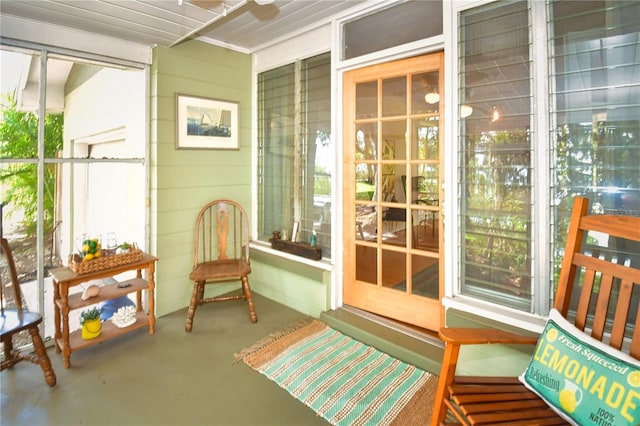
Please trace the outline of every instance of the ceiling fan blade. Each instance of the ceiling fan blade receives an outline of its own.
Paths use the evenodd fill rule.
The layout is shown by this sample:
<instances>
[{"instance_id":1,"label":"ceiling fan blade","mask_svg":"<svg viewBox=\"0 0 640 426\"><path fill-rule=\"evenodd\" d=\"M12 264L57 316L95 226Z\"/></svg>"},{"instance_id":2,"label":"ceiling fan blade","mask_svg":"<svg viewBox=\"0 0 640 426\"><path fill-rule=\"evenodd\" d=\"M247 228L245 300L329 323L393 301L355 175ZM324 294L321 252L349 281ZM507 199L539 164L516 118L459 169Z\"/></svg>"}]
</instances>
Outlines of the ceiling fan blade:
<instances>
[{"instance_id":1,"label":"ceiling fan blade","mask_svg":"<svg viewBox=\"0 0 640 426\"><path fill-rule=\"evenodd\" d=\"M222 19L227 17L235 12L249 3L249 0L243 0L226 10L226 14L221 14L213 18L197 28L184 35L172 43L169 47L173 47L191 38L195 35L204 31L216 22Z\"/></svg>"}]
</instances>

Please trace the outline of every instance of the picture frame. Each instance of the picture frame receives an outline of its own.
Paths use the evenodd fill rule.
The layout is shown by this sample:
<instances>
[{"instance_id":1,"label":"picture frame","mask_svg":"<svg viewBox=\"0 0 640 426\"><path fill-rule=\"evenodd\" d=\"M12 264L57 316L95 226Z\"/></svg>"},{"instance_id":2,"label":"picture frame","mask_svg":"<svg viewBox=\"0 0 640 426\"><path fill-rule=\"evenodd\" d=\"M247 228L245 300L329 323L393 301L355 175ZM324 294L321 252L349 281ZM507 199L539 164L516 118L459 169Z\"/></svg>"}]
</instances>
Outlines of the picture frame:
<instances>
[{"instance_id":1,"label":"picture frame","mask_svg":"<svg viewBox=\"0 0 640 426\"><path fill-rule=\"evenodd\" d=\"M239 149L238 128L238 102L201 97L182 94L176 94L176 149L216 149L235 150Z\"/></svg>"}]
</instances>

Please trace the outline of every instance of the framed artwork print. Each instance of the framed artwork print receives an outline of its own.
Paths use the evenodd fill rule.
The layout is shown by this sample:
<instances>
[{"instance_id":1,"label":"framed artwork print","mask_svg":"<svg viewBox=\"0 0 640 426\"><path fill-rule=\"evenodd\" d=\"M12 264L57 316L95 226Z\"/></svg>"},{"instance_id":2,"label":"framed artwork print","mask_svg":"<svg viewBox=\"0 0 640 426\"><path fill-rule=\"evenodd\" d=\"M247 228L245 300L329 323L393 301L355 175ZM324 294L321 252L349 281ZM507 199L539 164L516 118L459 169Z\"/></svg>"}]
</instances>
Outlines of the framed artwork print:
<instances>
[{"instance_id":1,"label":"framed artwork print","mask_svg":"<svg viewBox=\"0 0 640 426\"><path fill-rule=\"evenodd\" d=\"M176 149L239 149L238 132L238 103L229 101L177 94L176 99Z\"/></svg>"}]
</instances>

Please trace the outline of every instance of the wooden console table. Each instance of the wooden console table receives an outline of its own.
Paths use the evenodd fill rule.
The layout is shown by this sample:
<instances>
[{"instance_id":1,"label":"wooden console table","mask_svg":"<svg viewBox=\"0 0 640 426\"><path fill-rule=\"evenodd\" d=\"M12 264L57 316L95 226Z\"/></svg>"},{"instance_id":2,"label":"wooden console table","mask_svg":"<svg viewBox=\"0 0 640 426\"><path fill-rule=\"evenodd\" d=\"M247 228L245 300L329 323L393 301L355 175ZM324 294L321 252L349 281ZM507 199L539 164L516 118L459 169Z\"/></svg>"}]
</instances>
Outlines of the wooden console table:
<instances>
[{"instance_id":1,"label":"wooden console table","mask_svg":"<svg viewBox=\"0 0 640 426\"><path fill-rule=\"evenodd\" d=\"M143 252L141 260L98 271L84 274L77 274L67 267L53 269L49 271L53 280L54 292L53 300L54 304L55 346L56 352L62 352L64 367L70 368L70 357L73 352L148 325L150 335L154 334L155 317L154 312L155 306L154 293L155 283L154 279L156 258ZM137 293L137 321L129 327L118 328L109 321L103 322L101 335L95 339L87 340L82 339L80 329L70 333L69 324L69 311L78 309L104 301L121 297L133 292ZM69 296L69 289L82 283L97 279L112 277L122 273L133 270L137 271L135 278L101 287L99 295L83 301L80 292ZM143 311L142 302L142 290L148 290L148 315ZM147 281L141 277L143 269L147 269Z\"/></svg>"}]
</instances>

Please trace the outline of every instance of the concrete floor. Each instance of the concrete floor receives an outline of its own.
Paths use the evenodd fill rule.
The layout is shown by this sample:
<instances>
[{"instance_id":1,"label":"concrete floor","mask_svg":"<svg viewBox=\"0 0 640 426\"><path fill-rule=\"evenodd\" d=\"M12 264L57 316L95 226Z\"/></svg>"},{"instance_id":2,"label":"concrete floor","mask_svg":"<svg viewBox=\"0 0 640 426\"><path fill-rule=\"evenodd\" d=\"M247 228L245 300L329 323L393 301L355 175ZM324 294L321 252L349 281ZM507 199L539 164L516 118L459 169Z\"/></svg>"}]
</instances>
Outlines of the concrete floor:
<instances>
[{"instance_id":1,"label":"concrete floor","mask_svg":"<svg viewBox=\"0 0 640 426\"><path fill-rule=\"evenodd\" d=\"M320 425L328 423L275 384L240 362L234 364L234 354L272 332L303 318L303 314L255 294L258 324L251 324L246 306L243 302L229 302L204 305L197 310L191 335L184 331L186 309L157 319L155 335L149 336L147 330L139 330L71 354L71 368L64 370L60 354L50 348L49 353L57 378L57 386L48 388L38 366L24 362L0 373L1 402L0 425L62 425L66 426L117 425Z\"/></svg>"}]
</instances>

